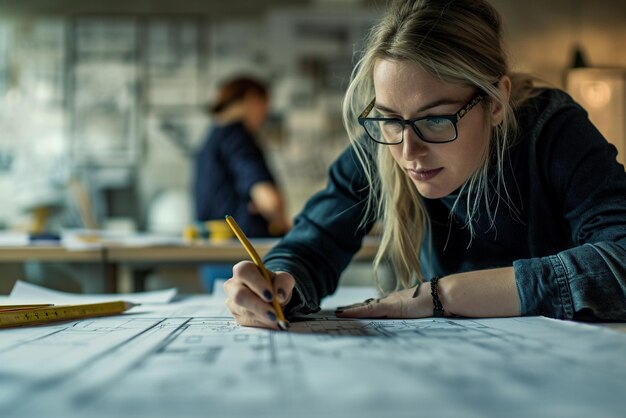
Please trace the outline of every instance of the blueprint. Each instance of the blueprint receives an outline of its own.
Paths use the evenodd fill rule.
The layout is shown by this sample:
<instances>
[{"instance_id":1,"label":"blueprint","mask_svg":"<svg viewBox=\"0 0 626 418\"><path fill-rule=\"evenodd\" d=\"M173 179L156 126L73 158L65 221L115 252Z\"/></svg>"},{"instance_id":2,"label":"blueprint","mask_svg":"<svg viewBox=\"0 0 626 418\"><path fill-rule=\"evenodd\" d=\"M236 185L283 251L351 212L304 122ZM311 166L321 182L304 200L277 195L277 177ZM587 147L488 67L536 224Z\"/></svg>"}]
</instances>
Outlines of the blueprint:
<instances>
[{"instance_id":1,"label":"blueprint","mask_svg":"<svg viewBox=\"0 0 626 418\"><path fill-rule=\"evenodd\" d=\"M235 324L219 297L198 296L165 305L143 306L118 316L52 324L44 326L0 330L0 417L292 417L402 417L407 416L532 417L625 417L626 405L626 334L598 327L537 317L488 319L349 320L335 318L328 309L306 320L294 321L289 332L273 331L242 327Z\"/></svg>"}]
</instances>

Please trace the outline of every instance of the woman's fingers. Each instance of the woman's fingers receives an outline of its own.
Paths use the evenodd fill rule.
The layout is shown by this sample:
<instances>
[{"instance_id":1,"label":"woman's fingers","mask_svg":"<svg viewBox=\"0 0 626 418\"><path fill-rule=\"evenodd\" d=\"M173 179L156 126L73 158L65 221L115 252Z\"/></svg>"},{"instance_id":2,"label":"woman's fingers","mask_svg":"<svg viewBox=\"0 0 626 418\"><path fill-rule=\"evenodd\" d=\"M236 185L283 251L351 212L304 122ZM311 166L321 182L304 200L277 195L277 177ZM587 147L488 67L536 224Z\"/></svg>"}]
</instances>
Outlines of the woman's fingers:
<instances>
[{"instance_id":1,"label":"woman's fingers","mask_svg":"<svg viewBox=\"0 0 626 418\"><path fill-rule=\"evenodd\" d=\"M247 326L256 326L277 329L276 313L271 304L262 300L245 285L243 281L237 278L230 278L224 285L224 289L228 297L225 303L239 324Z\"/></svg>"},{"instance_id":2,"label":"woman's fingers","mask_svg":"<svg viewBox=\"0 0 626 418\"><path fill-rule=\"evenodd\" d=\"M262 274L258 267L253 263L249 261L243 261L236 264L233 268L233 278L238 278L242 280L246 286L260 298L268 302L272 302L274 295L272 285Z\"/></svg>"},{"instance_id":3,"label":"woman's fingers","mask_svg":"<svg viewBox=\"0 0 626 418\"><path fill-rule=\"evenodd\" d=\"M273 277L274 290L279 303L284 307L291 299L292 295L295 284L295 280L291 274L284 272L276 272Z\"/></svg>"},{"instance_id":4,"label":"woman's fingers","mask_svg":"<svg viewBox=\"0 0 626 418\"><path fill-rule=\"evenodd\" d=\"M335 313L338 317L353 318L361 317L376 318L380 318L397 317L392 314L393 306L389 304L381 302L379 299L368 299L368 300L343 307L338 307Z\"/></svg>"},{"instance_id":5,"label":"woman's fingers","mask_svg":"<svg viewBox=\"0 0 626 418\"><path fill-rule=\"evenodd\" d=\"M380 299L370 299L344 307L340 307L334 312L338 317L351 318L417 318L425 316L420 314L419 303L418 299L412 297L413 289L408 289L400 292L395 292L384 298Z\"/></svg>"},{"instance_id":6,"label":"woman's fingers","mask_svg":"<svg viewBox=\"0 0 626 418\"><path fill-rule=\"evenodd\" d=\"M277 329L277 323L278 315L272 304L274 297L279 304L284 305L291 299L295 281L289 273L281 272L276 273L270 272L271 282L264 277L258 267L253 262L246 261L236 264L233 268L233 277L224 283L224 290L227 296L226 305L239 324L247 326L258 326L268 328Z\"/></svg>"}]
</instances>

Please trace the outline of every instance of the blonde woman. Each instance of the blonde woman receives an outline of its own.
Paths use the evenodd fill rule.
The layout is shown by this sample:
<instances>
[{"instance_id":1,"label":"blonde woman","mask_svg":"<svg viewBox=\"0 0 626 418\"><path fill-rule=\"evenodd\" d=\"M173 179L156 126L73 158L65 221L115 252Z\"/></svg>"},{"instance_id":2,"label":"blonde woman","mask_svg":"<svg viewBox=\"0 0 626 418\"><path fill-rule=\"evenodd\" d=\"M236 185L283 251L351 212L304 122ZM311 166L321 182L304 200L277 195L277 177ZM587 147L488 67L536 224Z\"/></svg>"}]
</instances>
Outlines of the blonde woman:
<instances>
[{"instance_id":1,"label":"blonde woman","mask_svg":"<svg viewBox=\"0 0 626 418\"><path fill-rule=\"evenodd\" d=\"M472 317L539 315L568 319L626 320L626 173L616 159L616 151L590 123L584 110L561 90L534 88L530 77L510 74L503 49L499 15L485 0L430 1L407 0L395 2L370 35L368 46L355 69L344 102L344 122L353 145L331 166L328 187L313 197L296 220L294 228L265 259L266 266L274 272L274 289L269 288L254 265L244 261L235 266L232 278L226 282L227 306L241 325L276 328L276 315L269 302L275 295L288 313L315 313L322 298L335 291L339 277L376 219L383 224L382 242L374 264L391 263L399 288L382 299L366 301L336 310L337 316L412 318L454 315Z\"/></svg>"}]
</instances>

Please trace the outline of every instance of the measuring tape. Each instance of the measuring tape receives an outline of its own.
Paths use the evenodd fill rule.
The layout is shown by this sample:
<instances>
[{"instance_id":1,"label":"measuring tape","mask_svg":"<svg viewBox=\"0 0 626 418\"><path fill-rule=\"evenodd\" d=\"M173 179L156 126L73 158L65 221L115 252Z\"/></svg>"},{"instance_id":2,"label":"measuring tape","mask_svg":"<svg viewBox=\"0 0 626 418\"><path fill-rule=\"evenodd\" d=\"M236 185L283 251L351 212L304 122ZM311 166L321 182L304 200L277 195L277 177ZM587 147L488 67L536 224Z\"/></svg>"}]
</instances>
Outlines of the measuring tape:
<instances>
[{"instance_id":1,"label":"measuring tape","mask_svg":"<svg viewBox=\"0 0 626 418\"><path fill-rule=\"evenodd\" d=\"M33 325L59 321L114 315L121 313L136 305L131 303L122 301L108 302L76 305L54 306L40 308L7 310L3 312L0 306L0 328L11 327L25 325Z\"/></svg>"}]
</instances>

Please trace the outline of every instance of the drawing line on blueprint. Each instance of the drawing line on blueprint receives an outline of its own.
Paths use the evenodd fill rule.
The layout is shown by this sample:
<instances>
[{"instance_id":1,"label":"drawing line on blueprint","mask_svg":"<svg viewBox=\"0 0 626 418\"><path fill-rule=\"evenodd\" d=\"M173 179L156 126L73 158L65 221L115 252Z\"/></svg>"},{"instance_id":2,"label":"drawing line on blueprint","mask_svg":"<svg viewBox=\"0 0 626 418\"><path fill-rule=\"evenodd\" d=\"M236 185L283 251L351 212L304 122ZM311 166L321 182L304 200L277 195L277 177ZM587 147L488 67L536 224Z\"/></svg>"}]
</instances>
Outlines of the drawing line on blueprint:
<instances>
[{"instance_id":1,"label":"drawing line on blueprint","mask_svg":"<svg viewBox=\"0 0 626 418\"><path fill-rule=\"evenodd\" d=\"M507 322L465 319L355 320L330 317L315 317L308 321L293 322L290 332L271 331L238 326L234 320L221 317L137 317L126 316L80 321L37 337L32 334L23 340L36 341L38 346L15 344L0 352L0 391L9 377L20 377L22 383L9 404L4 404L0 396L0 415L5 417L10 412L33 413L63 398L68 416L79 416L95 410L114 415L133 405L142 405L152 411L171 408L183 399L185 408L201 410L205 404L230 405L238 391L244 391L250 403L267 401L297 386L301 393L321 393L332 382L333 391L345 388L349 379L364 382L370 374L384 372L409 386L426 380L436 388L455 387L468 383L489 385L490 379L506 379L523 389L534 388L547 364L560 364L572 373L572 365L581 364L580 371L589 371L589 357L578 355L566 345L554 343L549 332L533 334L523 327L507 330ZM22 357L22 348L36 353L42 347L60 355L44 359L42 370L29 370L32 364ZM12 372L5 362L9 357L19 362ZM372 383L377 390L387 390L381 382ZM595 370L592 379L600 379L601 371ZM463 369L456 359L463 359Z\"/></svg>"}]
</instances>

